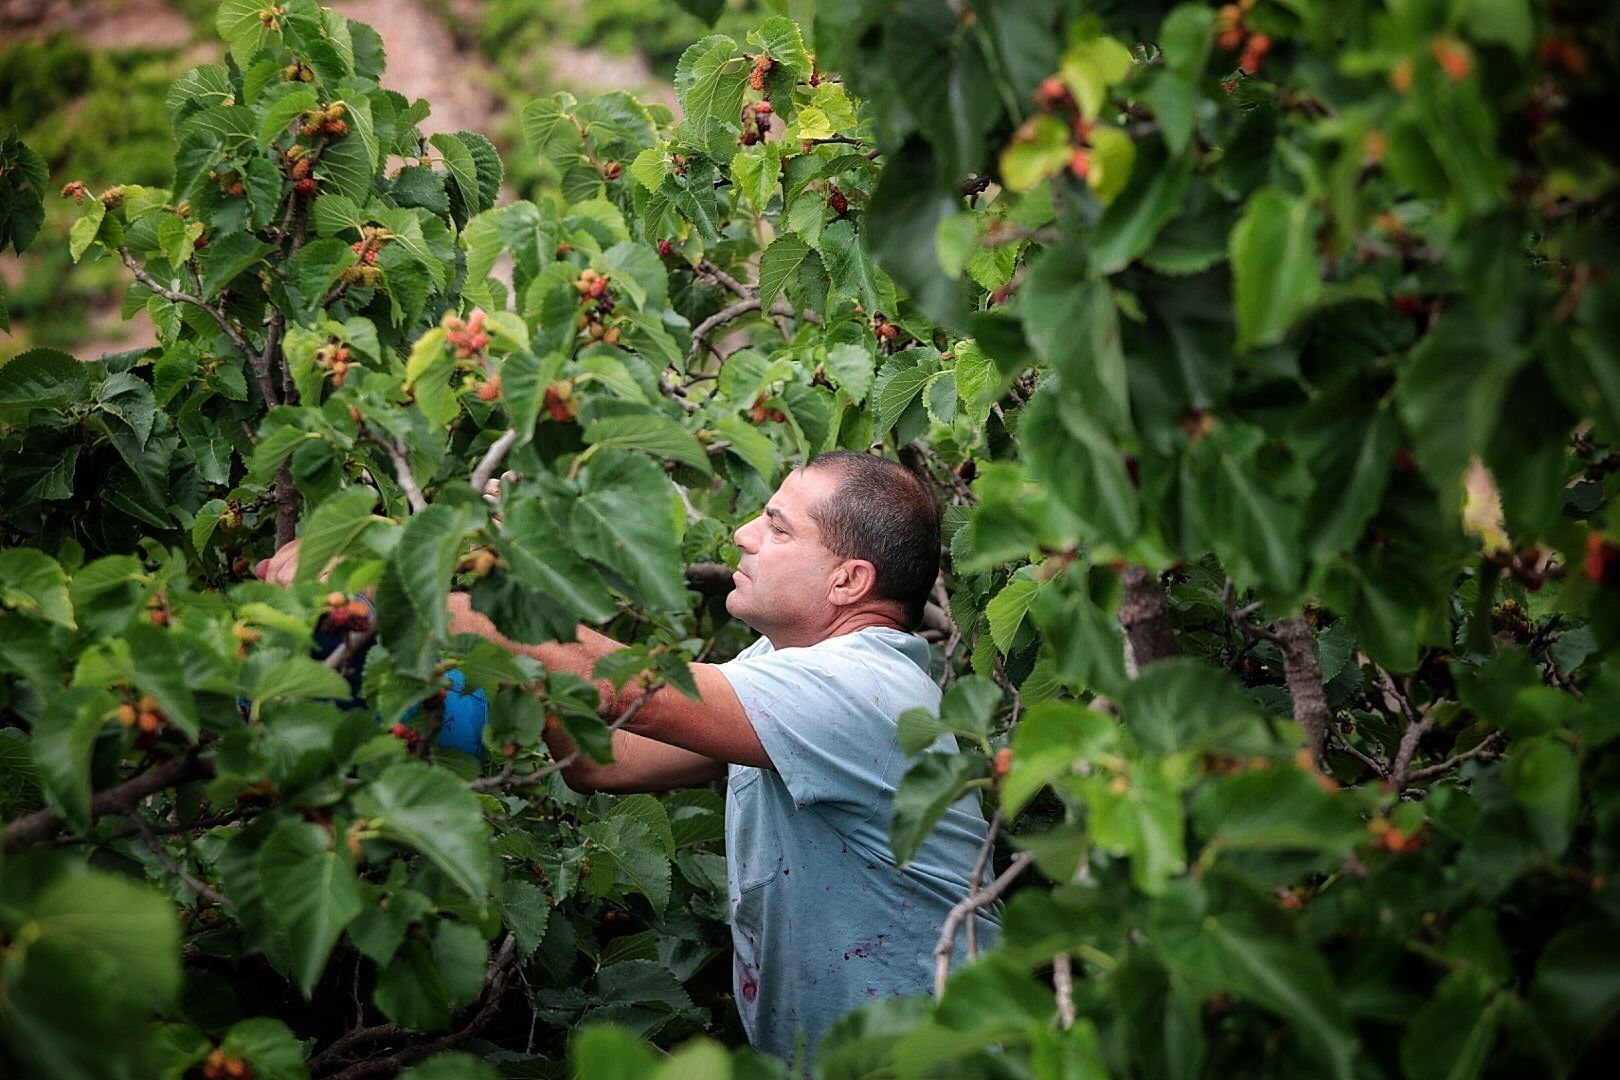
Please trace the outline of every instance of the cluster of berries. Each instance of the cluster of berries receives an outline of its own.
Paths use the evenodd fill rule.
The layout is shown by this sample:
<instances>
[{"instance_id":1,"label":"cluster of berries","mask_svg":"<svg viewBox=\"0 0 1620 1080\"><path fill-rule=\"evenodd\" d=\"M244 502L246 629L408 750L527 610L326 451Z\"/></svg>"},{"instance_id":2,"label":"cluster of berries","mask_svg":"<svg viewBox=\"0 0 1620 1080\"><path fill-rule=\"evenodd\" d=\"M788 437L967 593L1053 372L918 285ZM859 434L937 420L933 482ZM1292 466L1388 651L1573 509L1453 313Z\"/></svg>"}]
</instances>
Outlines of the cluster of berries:
<instances>
[{"instance_id":1,"label":"cluster of berries","mask_svg":"<svg viewBox=\"0 0 1620 1080\"><path fill-rule=\"evenodd\" d=\"M543 404L553 421L561 423L571 420L578 412L579 406L573 391L572 380L563 380L546 387Z\"/></svg>"},{"instance_id":2,"label":"cluster of berries","mask_svg":"<svg viewBox=\"0 0 1620 1080\"><path fill-rule=\"evenodd\" d=\"M228 195L239 196L245 194L245 187L243 179L240 173L234 170L229 170L222 172L210 169L208 176L210 180L215 182L222 192Z\"/></svg>"},{"instance_id":3,"label":"cluster of berries","mask_svg":"<svg viewBox=\"0 0 1620 1080\"><path fill-rule=\"evenodd\" d=\"M116 708L115 714L120 724L127 728L132 727L138 728L143 737L150 736L154 739L160 731L166 718L155 699L148 695L143 695L133 704L127 699Z\"/></svg>"},{"instance_id":4,"label":"cluster of berries","mask_svg":"<svg viewBox=\"0 0 1620 1080\"><path fill-rule=\"evenodd\" d=\"M1392 854L1419 851L1424 845L1427 838L1427 827L1420 827L1409 834L1403 832L1386 818L1375 818L1369 822L1368 828L1374 839L1374 847Z\"/></svg>"},{"instance_id":5,"label":"cluster of berries","mask_svg":"<svg viewBox=\"0 0 1620 1080\"><path fill-rule=\"evenodd\" d=\"M900 332L898 326L890 321L881 313L874 313L871 322L873 332L880 343L887 344L893 342Z\"/></svg>"},{"instance_id":6,"label":"cluster of berries","mask_svg":"<svg viewBox=\"0 0 1620 1080\"><path fill-rule=\"evenodd\" d=\"M335 138L345 136L348 131L347 124L342 118L346 111L344 102L334 102L323 108L309 110L304 115L305 120L302 130L303 135L311 138L321 136Z\"/></svg>"},{"instance_id":7,"label":"cluster of berries","mask_svg":"<svg viewBox=\"0 0 1620 1080\"><path fill-rule=\"evenodd\" d=\"M600 172L605 181L612 182L618 180L622 174L622 167L621 163L615 160L610 160L600 165Z\"/></svg>"},{"instance_id":8,"label":"cluster of berries","mask_svg":"<svg viewBox=\"0 0 1620 1080\"><path fill-rule=\"evenodd\" d=\"M1244 24L1244 18L1254 5L1254 0L1240 0L1239 3L1225 5L1218 11L1216 25L1218 29L1217 44L1224 51L1242 50L1238 66L1245 75L1252 75L1259 71L1272 45L1269 35L1262 33L1251 33Z\"/></svg>"},{"instance_id":9,"label":"cluster of berries","mask_svg":"<svg viewBox=\"0 0 1620 1080\"><path fill-rule=\"evenodd\" d=\"M1584 566L1585 576L1594 583L1607 587L1620 587L1620 546L1611 542L1595 531L1588 534Z\"/></svg>"},{"instance_id":10,"label":"cluster of berries","mask_svg":"<svg viewBox=\"0 0 1620 1080\"><path fill-rule=\"evenodd\" d=\"M343 593L334 591L326 597L327 612L322 616L332 632L343 632L367 633L373 629L372 610L370 604L362 598L351 598Z\"/></svg>"},{"instance_id":11,"label":"cluster of berries","mask_svg":"<svg viewBox=\"0 0 1620 1080\"><path fill-rule=\"evenodd\" d=\"M839 217L845 217L849 210L849 202L847 196L837 186L830 186L827 203L829 208Z\"/></svg>"},{"instance_id":12,"label":"cluster of berries","mask_svg":"<svg viewBox=\"0 0 1620 1080\"><path fill-rule=\"evenodd\" d=\"M404 741L413 755L421 740L421 735L404 723L394 723L390 729L390 734Z\"/></svg>"},{"instance_id":13,"label":"cluster of berries","mask_svg":"<svg viewBox=\"0 0 1620 1080\"><path fill-rule=\"evenodd\" d=\"M465 321L453 314L446 314L441 322L447 333L448 343L455 349L458 359L468 359L482 355L489 343L489 338L484 329L486 316L482 309L475 308Z\"/></svg>"},{"instance_id":14,"label":"cluster of berries","mask_svg":"<svg viewBox=\"0 0 1620 1080\"><path fill-rule=\"evenodd\" d=\"M275 30L278 26L278 20L285 15L285 7L280 5L264 7L258 13L259 20L264 28L268 30Z\"/></svg>"},{"instance_id":15,"label":"cluster of berries","mask_svg":"<svg viewBox=\"0 0 1620 1080\"><path fill-rule=\"evenodd\" d=\"M1071 173L1078 179L1087 179L1090 171L1089 154L1092 123L1082 116L1077 103L1066 81L1055 74L1043 80L1034 91L1034 101L1042 112L1060 117L1066 121L1071 130L1072 146L1068 166Z\"/></svg>"},{"instance_id":16,"label":"cluster of berries","mask_svg":"<svg viewBox=\"0 0 1620 1080\"><path fill-rule=\"evenodd\" d=\"M786 414L778 408L767 406L768 397L762 393L751 406L749 413L750 420L756 425L767 422L782 423L787 421Z\"/></svg>"},{"instance_id":17,"label":"cluster of berries","mask_svg":"<svg viewBox=\"0 0 1620 1080\"><path fill-rule=\"evenodd\" d=\"M160 592L148 600L147 604L149 621L153 626L164 627L170 625L172 621L172 616L164 593Z\"/></svg>"},{"instance_id":18,"label":"cluster of berries","mask_svg":"<svg viewBox=\"0 0 1620 1080\"><path fill-rule=\"evenodd\" d=\"M749 76L749 86L756 91L764 91L766 75L775 67L775 62L768 54L762 53L752 57L752 69Z\"/></svg>"},{"instance_id":19,"label":"cluster of berries","mask_svg":"<svg viewBox=\"0 0 1620 1080\"><path fill-rule=\"evenodd\" d=\"M216 1047L208 1057L203 1070L204 1080L253 1080L255 1073L250 1064L242 1058L226 1054L223 1049Z\"/></svg>"},{"instance_id":20,"label":"cluster of berries","mask_svg":"<svg viewBox=\"0 0 1620 1080\"><path fill-rule=\"evenodd\" d=\"M310 83L315 82L315 74L312 68L301 61L296 61L283 68L281 73L283 81L298 81Z\"/></svg>"},{"instance_id":21,"label":"cluster of berries","mask_svg":"<svg viewBox=\"0 0 1620 1080\"><path fill-rule=\"evenodd\" d=\"M657 243L657 249L661 257L667 258L672 256L675 250L673 242L669 239L660 239Z\"/></svg>"},{"instance_id":22,"label":"cluster of berries","mask_svg":"<svg viewBox=\"0 0 1620 1080\"><path fill-rule=\"evenodd\" d=\"M742 123L743 129L740 139L741 145L750 146L766 141L774 111L773 107L768 99L755 102L745 103L742 107Z\"/></svg>"},{"instance_id":23,"label":"cluster of berries","mask_svg":"<svg viewBox=\"0 0 1620 1080\"><path fill-rule=\"evenodd\" d=\"M610 278L590 268L585 268L573 285L586 309L578 316L578 327L591 341L601 341L609 345L616 345L621 337L618 326L608 327L605 320L610 317L615 307L615 300L610 288Z\"/></svg>"},{"instance_id":24,"label":"cluster of berries","mask_svg":"<svg viewBox=\"0 0 1620 1080\"><path fill-rule=\"evenodd\" d=\"M1013 758L1013 750L1009 747L1002 747L996 753L991 764L991 774L997 781L1005 778L1009 773Z\"/></svg>"},{"instance_id":25,"label":"cluster of berries","mask_svg":"<svg viewBox=\"0 0 1620 1080\"><path fill-rule=\"evenodd\" d=\"M334 389L343 387L350 365L351 353L348 347L342 343L331 342L316 351L315 358L317 365L328 373Z\"/></svg>"}]
</instances>

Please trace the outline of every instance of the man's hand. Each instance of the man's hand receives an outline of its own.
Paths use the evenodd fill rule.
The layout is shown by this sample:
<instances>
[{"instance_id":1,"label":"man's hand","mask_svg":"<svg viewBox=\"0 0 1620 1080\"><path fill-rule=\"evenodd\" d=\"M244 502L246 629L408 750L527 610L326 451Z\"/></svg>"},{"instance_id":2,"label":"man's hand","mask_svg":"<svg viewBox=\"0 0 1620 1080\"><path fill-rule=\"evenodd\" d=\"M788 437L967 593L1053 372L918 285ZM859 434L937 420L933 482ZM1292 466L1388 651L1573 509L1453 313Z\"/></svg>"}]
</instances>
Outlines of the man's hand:
<instances>
[{"instance_id":1,"label":"man's hand","mask_svg":"<svg viewBox=\"0 0 1620 1080\"><path fill-rule=\"evenodd\" d=\"M280 548L269 558L260 561L255 571L258 577L265 581L282 586L289 586L293 584L296 574L299 555L300 541L295 539ZM322 573L323 581L326 575Z\"/></svg>"}]
</instances>

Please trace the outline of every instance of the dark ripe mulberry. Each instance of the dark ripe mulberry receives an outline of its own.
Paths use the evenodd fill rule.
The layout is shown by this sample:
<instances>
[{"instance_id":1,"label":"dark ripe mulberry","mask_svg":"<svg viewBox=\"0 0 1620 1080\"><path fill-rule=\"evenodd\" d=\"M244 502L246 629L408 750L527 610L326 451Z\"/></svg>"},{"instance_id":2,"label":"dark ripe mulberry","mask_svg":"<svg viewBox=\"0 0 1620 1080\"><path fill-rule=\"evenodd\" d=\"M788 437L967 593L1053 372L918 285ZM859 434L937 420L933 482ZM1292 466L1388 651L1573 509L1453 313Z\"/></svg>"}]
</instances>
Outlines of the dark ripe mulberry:
<instances>
[{"instance_id":1,"label":"dark ripe mulberry","mask_svg":"<svg viewBox=\"0 0 1620 1080\"><path fill-rule=\"evenodd\" d=\"M849 207L847 196L834 187L828 198L828 204L835 214L841 217L847 214Z\"/></svg>"}]
</instances>

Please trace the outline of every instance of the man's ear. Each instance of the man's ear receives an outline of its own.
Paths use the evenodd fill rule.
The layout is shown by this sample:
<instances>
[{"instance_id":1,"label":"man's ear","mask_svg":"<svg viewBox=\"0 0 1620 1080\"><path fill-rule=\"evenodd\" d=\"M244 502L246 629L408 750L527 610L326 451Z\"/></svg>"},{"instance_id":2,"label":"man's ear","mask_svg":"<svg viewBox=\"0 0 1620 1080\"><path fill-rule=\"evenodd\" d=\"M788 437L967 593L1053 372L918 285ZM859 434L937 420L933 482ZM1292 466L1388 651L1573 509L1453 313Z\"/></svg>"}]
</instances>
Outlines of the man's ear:
<instances>
[{"instance_id":1,"label":"man's ear","mask_svg":"<svg viewBox=\"0 0 1620 1080\"><path fill-rule=\"evenodd\" d=\"M876 571L872 563L862 559L847 559L838 565L832 572L829 583L829 599L837 606L848 606L874 598L876 586Z\"/></svg>"}]
</instances>

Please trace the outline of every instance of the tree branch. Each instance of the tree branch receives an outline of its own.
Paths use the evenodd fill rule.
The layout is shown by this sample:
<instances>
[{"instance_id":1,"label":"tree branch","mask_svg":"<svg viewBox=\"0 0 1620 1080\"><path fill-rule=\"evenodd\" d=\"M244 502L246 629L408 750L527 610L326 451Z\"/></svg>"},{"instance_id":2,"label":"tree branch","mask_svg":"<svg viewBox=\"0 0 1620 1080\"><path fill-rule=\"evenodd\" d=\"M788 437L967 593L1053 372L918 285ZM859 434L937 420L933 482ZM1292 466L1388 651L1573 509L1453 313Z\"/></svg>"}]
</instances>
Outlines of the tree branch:
<instances>
[{"instance_id":1,"label":"tree branch","mask_svg":"<svg viewBox=\"0 0 1620 1080\"><path fill-rule=\"evenodd\" d=\"M707 259L702 259L698 264L697 269L700 275L706 276L741 298L746 299L751 298L757 295L757 291L745 286Z\"/></svg>"},{"instance_id":2,"label":"tree branch","mask_svg":"<svg viewBox=\"0 0 1620 1080\"><path fill-rule=\"evenodd\" d=\"M1331 716L1319 663L1316 656L1311 632L1303 617L1281 619L1275 624L1278 643L1282 654L1287 684L1292 697L1294 719L1305 731L1313 761L1320 767Z\"/></svg>"},{"instance_id":3,"label":"tree branch","mask_svg":"<svg viewBox=\"0 0 1620 1080\"><path fill-rule=\"evenodd\" d=\"M496 1015L515 966L516 946L515 935L508 932L486 972L483 993L484 1004L465 1026L429 1042L406 1046L392 1055L359 1062L331 1075L333 1080L362 1080L374 1076L393 1076L415 1063L450 1049L480 1032ZM412 1032L396 1025L379 1025L349 1034L366 1036L354 1041L339 1054L331 1054L343 1040L336 1042L310 1062L310 1073L331 1068L354 1048Z\"/></svg>"},{"instance_id":4,"label":"tree branch","mask_svg":"<svg viewBox=\"0 0 1620 1080\"><path fill-rule=\"evenodd\" d=\"M701 322L692 332L692 342L688 359L695 358L707 342L707 338L716 328L762 307L760 299L755 295L740 300L722 309ZM771 314L795 318L816 325L822 324L820 316L811 311L799 311L779 297L770 308Z\"/></svg>"},{"instance_id":5,"label":"tree branch","mask_svg":"<svg viewBox=\"0 0 1620 1080\"><path fill-rule=\"evenodd\" d=\"M1004 814L999 807L988 824L986 837L982 844L969 878L969 895L976 893L980 888L985 870L989 863L993 850L995 840L1004 822ZM967 953L969 960L976 959L977 953L976 920L969 920L966 925Z\"/></svg>"},{"instance_id":6,"label":"tree branch","mask_svg":"<svg viewBox=\"0 0 1620 1080\"><path fill-rule=\"evenodd\" d=\"M1391 770L1391 785L1397 793L1403 791L1409 781L1411 761L1421 737L1432 727L1432 719L1426 715L1409 721L1403 732L1394 763Z\"/></svg>"},{"instance_id":7,"label":"tree branch","mask_svg":"<svg viewBox=\"0 0 1620 1080\"><path fill-rule=\"evenodd\" d=\"M168 872L175 876L201 897L222 908L234 911L234 906L221 895L199 879L187 872L162 844L151 825L138 809L131 812L131 818L147 847Z\"/></svg>"},{"instance_id":8,"label":"tree branch","mask_svg":"<svg viewBox=\"0 0 1620 1080\"><path fill-rule=\"evenodd\" d=\"M1125 592L1119 610L1119 619L1138 670L1160 660L1179 655L1181 651L1171 626L1164 592L1156 576L1140 566L1128 563L1118 571Z\"/></svg>"},{"instance_id":9,"label":"tree branch","mask_svg":"<svg viewBox=\"0 0 1620 1080\"><path fill-rule=\"evenodd\" d=\"M1076 1017L1073 999L1073 978L1070 954L1066 952L1058 952L1053 959L1053 981L1061 1029L1066 1031L1073 1027Z\"/></svg>"},{"instance_id":10,"label":"tree branch","mask_svg":"<svg viewBox=\"0 0 1620 1080\"><path fill-rule=\"evenodd\" d=\"M191 747L184 756L165 762L114 787L98 793L91 800L90 819L116 812L130 814L141 800L159 791L196 779L210 779L216 774L213 759L198 757L201 747ZM0 834L0 852L12 852L53 838L66 826L60 816L49 810L40 810L12 821Z\"/></svg>"},{"instance_id":11,"label":"tree branch","mask_svg":"<svg viewBox=\"0 0 1620 1080\"><path fill-rule=\"evenodd\" d=\"M942 995L947 981L956 933L961 922L978 909L995 902L1033 861L1034 856L1027 851L1016 855L1004 872L987 887L973 892L955 905L948 914L934 952L936 964L935 995Z\"/></svg>"}]
</instances>

